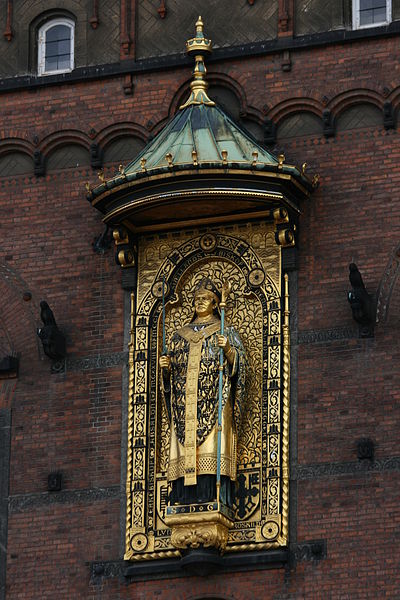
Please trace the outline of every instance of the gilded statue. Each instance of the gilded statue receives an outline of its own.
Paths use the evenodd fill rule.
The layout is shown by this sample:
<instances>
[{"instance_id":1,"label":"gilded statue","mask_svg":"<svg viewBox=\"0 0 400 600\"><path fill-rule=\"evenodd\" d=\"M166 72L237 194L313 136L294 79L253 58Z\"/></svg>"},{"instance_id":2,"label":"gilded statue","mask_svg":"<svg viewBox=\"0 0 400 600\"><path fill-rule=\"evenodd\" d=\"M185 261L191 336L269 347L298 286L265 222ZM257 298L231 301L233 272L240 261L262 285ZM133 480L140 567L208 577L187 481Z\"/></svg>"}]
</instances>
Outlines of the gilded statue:
<instances>
[{"instance_id":1,"label":"gilded statue","mask_svg":"<svg viewBox=\"0 0 400 600\"><path fill-rule=\"evenodd\" d=\"M161 356L159 362L162 373L162 391L170 423L170 447L168 473L168 480L171 485L169 505L209 502L217 500L232 508L237 470L236 460L237 444L245 398L246 354L238 332L231 325L226 325L221 333L221 315L220 311L221 293L213 282L207 278L201 281L194 290L194 315L191 321L173 333L166 353ZM217 498L217 462L218 458L220 466L220 479L219 498ZM218 417L219 403L221 407L221 433L218 437ZM220 360L222 364L220 377Z\"/></svg>"}]
</instances>

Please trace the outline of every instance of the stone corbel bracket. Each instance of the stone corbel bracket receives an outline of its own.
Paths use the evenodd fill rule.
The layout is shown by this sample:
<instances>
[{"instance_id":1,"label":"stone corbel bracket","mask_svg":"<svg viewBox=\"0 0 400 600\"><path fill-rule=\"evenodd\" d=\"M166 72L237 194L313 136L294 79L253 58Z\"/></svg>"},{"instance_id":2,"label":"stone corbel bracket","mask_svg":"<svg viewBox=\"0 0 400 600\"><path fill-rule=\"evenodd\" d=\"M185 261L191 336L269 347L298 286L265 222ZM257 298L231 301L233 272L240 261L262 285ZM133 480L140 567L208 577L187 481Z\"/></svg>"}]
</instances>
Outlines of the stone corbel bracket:
<instances>
[{"instance_id":1,"label":"stone corbel bracket","mask_svg":"<svg viewBox=\"0 0 400 600\"><path fill-rule=\"evenodd\" d=\"M115 258L116 264L120 266L122 270L122 285L123 289L134 291L136 284L137 247L133 236L125 227L121 226L113 229L113 236L116 248Z\"/></svg>"}]
</instances>

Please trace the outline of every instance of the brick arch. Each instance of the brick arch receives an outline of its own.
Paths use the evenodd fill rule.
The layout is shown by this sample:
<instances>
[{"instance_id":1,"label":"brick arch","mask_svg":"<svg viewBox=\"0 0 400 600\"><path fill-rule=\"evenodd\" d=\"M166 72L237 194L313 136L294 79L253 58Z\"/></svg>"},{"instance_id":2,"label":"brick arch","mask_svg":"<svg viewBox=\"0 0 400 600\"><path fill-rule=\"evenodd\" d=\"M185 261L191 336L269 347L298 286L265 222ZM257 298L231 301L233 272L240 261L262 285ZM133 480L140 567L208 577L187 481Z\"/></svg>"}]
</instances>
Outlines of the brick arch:
<instances>
[{"instance_id":1,"label":"brick arch","mask_svg":"<svg viewBox=\"0 0 400 600\"><path fill-rule=\"evenodd\" d=\"M277 139L286 139L296 137L313 135L314 136L322 136L323 132L323 122L320 116L311 111L303 110L287 115L283 118L280 121L277 128Z\"/></svg>"},{"instance_id":2,"label":"brick arch","mask_svg":"<svg viewBox=\"0 0 400 600\"><path fill-rule=\"evenodd\" d=\"M53 11L64 11L77 15L75 16L86 14L86 10L82 9L82 3L78 0L51 0L46 2L46 10L44 11L40 9L44 5L36 0L26 0L23 5L24 13L30 24L35 19L42 14L50 13Z\"/></svg>"},{"instance_id":3,"label":"brick arch","mask_svg":"<svg viewBox=\"0 0 400 600\"><path fill-rule=\"evenodd\" d=\"M25 140L19 139L8 139L0 141L0 177L4 176L7 177L25 174L33 174L33 154L34 150L33 145Z\"/></svg>"},{"instance_id":4,"label":"brick arch","mask_svg":"<svg viewBox=\"0 0 400 600\"><path fill-rule=\"evenodd\" d=\"M231 94L235 96L237 101L239 105L240 116L254 112L254 109L248 105L246 94L243 88L236 80L229 76L225 74L216 72L212 72L208 74L207 78L210 88L215 87L219 87L227 90L231 92Z\"/></svg>"},{"instance_id":5,"label":"brick arch","mask_svg":"<svg viewBox=\"0 0 400 600\"><path fill-rule=\"evenodd\" d=\"M337 132L342 132L347 130L356 129L367 127L383 127L383 116L382 111L377 108L375 104L367 102L357 102L345 107L335 118L335 127Z\"/></svg>"},{"instance_id":6,"label":"brick arch","mask_svg":"<svg viewBox=\"0 0 400 600\"><path fill-rule=\"evenodd\" d=\"M139 125L129 122L120 122L107 127L97 134L94 141L99 145L103 152L103 157L104 163L121 162L126 164L135 158L144 147L148 140L148 131Z\"/></svg>"},{"instance_id":7,"label":"brick arch","mask_svg":"<svg viewBox=\"0 0 400 600\"><path fill-rule=\"evenodd\" d=\"M149 135L148 131L143 126L130 122L118 122L120 123L115 123L106 127L99 132L97 134L93 141L95 141L100 147L105 148L108 144L125 135L138 138L146 143L148 139Z\"/></svg>"},{"instance_id":8,"label":"brick arch","mask_svg":"<svg viewBox=\"0 0 400 600\"><path fill-rule=\"evenodd\" d=\"M40 144L40 149L44 156L46 161L46 167L49 169L54 169L73 168L79 166L89 166L90 162L90 156L89 152L91 140L88 135L78 130L62 130L64 131L54 132L42 140Z\"/></svg>"},{"instance_id":9,"label":"brick arch","mask_svg":"<svg viewBox=\"0 0 400 600\"><path fill-rule=\"evenodd\" d=\"M44 4L40 3L36 0L26 0L23 4L23 20L28 26L31 31L35 31L39 26L48 20L61 16L69 17L77 23L81 22L85 23L88 11L82 8L82 3L78 0L60 0L56 1L52 0L46 2L45 7L43 11ZM20 7L16 6L15 18L20 18Z\"/></svg>"},{"instance_id":10,"label":"brick arch","mask_svg":"<svg viewBox=\"0 0 400 600\"><path fill-rule=\"evenodd\" d=\"M79 144L73 143L68 143L53 149L52 152L47 155L46 160L46 166L47 170L75 169L76 168L89 167L90 163L90 155L86 148L85 148Z\"/></svg>"},{"instance_id":11,"label":"brick arch","mask_svg":"<svg viewBox=\"0 0 400 600\"><path fill-rule=\"evenodd\" d=\"M0 155L0 177L12 177L20 175L32 175L34 165L32 157L31 157L25 153L18 151L12 151Z\"/></svg>"},{"instance_id":12,"label":"brick arch","mask_svg":"<svg viewBox=\"0 0 400 600\"><path fill-rule=\"evenodd\" d=\"M326 108L331 111L334 117L335 118L339 117L341 113L342 113L349 108L359 104L370 104L376 106L379 110L383 110L383 105L385 100L381 94L374 90L359 88L357 89L351 90L341 93L336 96L327 104Z\"/></svg>"},{"instance_id":13,"label":"brick arch","mask_svg":"<svg viewBox=\"0 0 400 600\"><path fill-rule=\"evenodd\" d=\"M49 8L35 15L35 16L28 25L34 31L38 30L41 26L55 18L68 18L75 22L76 22L77 18L76 14L69 9L58 7L56 8Z\"/></svg>"},{"instance_id":14,"label":"brick arch","mask_svg":"<svg viewBox=\"0 0 400 600\"><path fill-rule=\"evenodd\" d=\"M258 142L262 142L263 138L263 117L260 111L249 105L244 91L242 87L237 81L225 74L213 72L208 72L207 79L210 99L216 102L217 105L236 122L242 125ZM169 118L158 122L154 129L154 133L158 133L165 124L168 119L175 115L181 105L188 99L190 92L190 84L193 78L190 78L181 85L175 94L169 108Z\"/></svg>"},{"instance_id":15,"label":"brick arch","mask_svg":"<svg viewBox=\"0 0 400 600\"><path fill-rule=\"evenodd\" d=\"M312 113L318 117L322 118L322 114L324 109L323 105L318 101L311 98L299 97L297 98L287 99L274 106L268 113L268 119L272 120L277 126L285 118L293 115L297 113L307 112Z\"/></svg>"},{"instance_id":16,"label":"brick arch","mask_svg":"<svg viewBox=\"0 0 400 600\"><path fill-rule=\"evenodd\" d=\"M0 177L11 177L19 175L33 174L33 149L32 144L24 140L12 139L0 141Z\"/></svg>"},{"instance_id":17,"label":"brick arch","mask_svg":"<svg viewBox=\"0 0 400 600\"><path fill-rule=\"evenodd\" d=\"M74 144L82 147L89 151L90 145L92 141L87 134L79 130L68 129L70 130L64 130L53 132L41 140L39 147L40 151L46 156L55 150L67 144Z\"/></svg>"},{"instance_id":18,"label":"brick arch","mask_svg":"<svg viewBox=\"0 0 400 600\"><path fill-rule=\"evenodd\" d=\"M37 67L37 51L35 42L36 30L44 21L53 17L61 16L67 16L73 19L76 24L76 35L75 37L76 57L86 54L87 42L87 29L86 25L88 18L87 11L82 1L78 0L50 0L45 3L34 0L25 0L24 2L18 3L14 3L14 19L15 27L19 40L21 54L24 58L25 68L29 71L35 71Z\"/></svg>"},{"instance_id":19,"label":"brick arch","mask_svg":"<svg viewBox=\"0 0 400 600\"><path fill-rule=\"evenodd\" d=\"M8 137L8 138L0 140L0 156L7 153L12 152L19 152L27 155L32 157L35 148L32 143L22 138L18 138Z\"/></svg>"},{"instance_id":20,"label":"brick arch","mask_svg":"<svg viewBox=\"0 0 400 600\"><path fill-rule=\"evenodd\" d=\"M232 94L232 98L236 99L238 106L238 110L239 116L248 116L251 118L261 120L261 115L252 107L248 105L245 92L241 85L233 78L225 74L209 71L207 74L207 82L211 91L213 87L217 87L224 89ZM170 104L169 111L169 118L175 115L181 105L188 99L190 92L190 84L192 80L191 76L177 90ZM212 91L209 96L212 100Z\"/></svg>"},{"instance_id":21,"label":"brick arch","mask_svg":"<svg viewBox=\"0 0 400 600\"><path fill-rule=\"evenodd\" d=\"M104 163L121 162L127 164L138 156L145 146L145 142L136 136L133 136L125 133L115 138L110 142L107 145L104 149Z\"/></svg>"}]
</instances>

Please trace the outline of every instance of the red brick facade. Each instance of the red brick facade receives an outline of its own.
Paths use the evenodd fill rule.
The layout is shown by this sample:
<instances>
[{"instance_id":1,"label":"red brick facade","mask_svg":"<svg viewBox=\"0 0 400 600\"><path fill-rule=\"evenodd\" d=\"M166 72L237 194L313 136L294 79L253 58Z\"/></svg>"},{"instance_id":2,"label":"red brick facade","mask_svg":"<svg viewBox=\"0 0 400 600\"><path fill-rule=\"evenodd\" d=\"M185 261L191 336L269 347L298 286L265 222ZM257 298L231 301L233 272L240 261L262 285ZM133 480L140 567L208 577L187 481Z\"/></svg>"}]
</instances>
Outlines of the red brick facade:
<instances>
[{"instance_id":1,"label":"red brick facade","mask_svg":"<svg viewBox=\"0 0 400 600\"><path fill-rule=\"evenodd\" d=\"M78 599L222 598L227 600L268 599L351 599L400 597L399 543L400 509L400 454L398 447L400 412L400 376L399 316L393 311L400 288L395 284L387 321L376 326L374 339L359 339L347 299L349 262L357 262L369 291L376 292L391 254L400 241L400 141L398 128L383 128L383 103L391 101L395 115L400 104L398 36L388 36L291 50L291 70L282 71L282 52L216 61L209 65L210 80L232 82L243 112L261 129L267 117L278 126L278 146L291 164L308 163L310 172L319 172L321 185L303 209L298 235L298 293L291 319L297 319L298 339L292 339L297 395L297 432L290 450L297 455L297 467L293 469L292 544L326 540L326 558L297 561L292 566L219 575L127 583L115 576L90 583L90 562L117 561L123 557L123 497L120 493L123 436L122 403L127 342L124 338L124 293L112 250L102 256L93 253L92 242L103 230L100 216L85 199L85 181L97 182L97 174L87 165L48 171L43 178L29 173L0 176L1 231L0 266L2 353L19 352L19 379L0 381L0 409L12 410L8 518L6 598L31 600L39 598ZM13 151L32 157L36 148L46 157L67 143L84 148L88 156L91 142L103 145L127 131L144 142L162 127L190 79L189 67L133 74L133 95L123 94L124 75L1 93L2 126L0 152ZM36 335L40 300L47 299L67 337L68 360L66 372L52 375ZM350 120L330 138L322 134L322 112L329 109L336 124L355 105L362 116L365 105L374 107L381 122ZM305 111L315 116L321 130L285 138L279 136L279 126L287 119ZM368 437L375 442L375 462L367 468L357 460L356 441ZM64 486L60 497L47 491L47 475L55 470L63 472ZM29 302L21 298L27 290L33 295ZM109 175L118 164L105 165ZM182 32L183 43L191 32Z\"/></svg>"}]
</instances>

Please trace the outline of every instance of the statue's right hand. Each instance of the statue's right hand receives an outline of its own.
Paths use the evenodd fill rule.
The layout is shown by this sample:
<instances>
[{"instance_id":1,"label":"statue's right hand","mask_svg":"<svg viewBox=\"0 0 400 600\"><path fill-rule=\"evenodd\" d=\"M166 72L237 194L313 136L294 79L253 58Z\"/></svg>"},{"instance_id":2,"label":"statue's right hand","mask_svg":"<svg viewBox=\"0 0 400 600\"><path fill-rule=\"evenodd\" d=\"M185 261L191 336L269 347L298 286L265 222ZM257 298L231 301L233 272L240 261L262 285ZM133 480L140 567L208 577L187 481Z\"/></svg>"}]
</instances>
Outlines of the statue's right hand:
<instances>
[{"instance_id":1,"label":"statue's right hand","mask_svg":"<svg viewBox=\"0 0 400 600\"><path fill-rule=\"evenodd\" d=\"M170 370L171 368L171 357L168 355L162 355L159 360L159 365L161 368Z\"/></svg>"}]
</instances>

